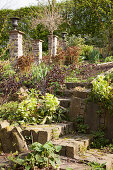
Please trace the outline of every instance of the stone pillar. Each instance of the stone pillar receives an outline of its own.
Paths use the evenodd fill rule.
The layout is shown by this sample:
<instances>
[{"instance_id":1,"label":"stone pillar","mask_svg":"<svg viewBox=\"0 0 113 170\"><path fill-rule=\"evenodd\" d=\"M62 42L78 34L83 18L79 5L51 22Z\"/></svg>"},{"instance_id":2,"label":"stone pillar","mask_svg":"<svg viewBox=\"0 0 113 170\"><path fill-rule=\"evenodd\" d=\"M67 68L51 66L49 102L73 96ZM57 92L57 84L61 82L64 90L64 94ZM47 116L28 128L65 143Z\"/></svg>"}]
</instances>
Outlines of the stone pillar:
<instances>
[{"instance_id":1,"label":"stone pillar","mask_svg":"<svg viewBox=\"0 0 113 170\"><path fill-rule=\"evenodd\" d=\"M49 56L52 56L52 49L53 37L51 33L49 36L48 34L48 52Z\"/></svg>"},{"instance_id":2,"label":"stone pillar","mask_svg":"<svg viewBox=\"0 0 113 170\"><path fill-rule=\"evenodd\" d=\"M12 30L14 31L10 31L9 34L9 54L10 58L17 58L21 56L23 56L23 41L22 43L23 39L22 41L23 35L24 33L20 31L16 30Z\"/></svg>"},{"instance_id":3,"label":"stone pillar","mask_svg":"<svg viewBox=\"0 0 113 170\"><path fill-rule=\"evenodd\" d=\"M51 36L53 35L51 34L49 35L48 36L48 51L50 56L56 56L57 52L57 38L59 38L55 35Z\"/></svg>"},{"instance_id":4,"label":"stone pillar","mask_svg":"<svg viewBox=\"0 0 113 170\"><path fill-rule=\"evenodd\" d=\"M42 60L42 42L44 41L40 40L32 40L32 52L34 56L34 61L36 64L40 64Z\"/></svg>"},{"instance_id":5,"label":"stone pillar","mask_svg":"<svg viewBox=\"0 0 113 170\"><path fill-rule=\"evenodd\" d=\"M59 38L55 35L53 35L53 56L56 56L57 54L57 38Z\"/></svg>"}]
</instances>

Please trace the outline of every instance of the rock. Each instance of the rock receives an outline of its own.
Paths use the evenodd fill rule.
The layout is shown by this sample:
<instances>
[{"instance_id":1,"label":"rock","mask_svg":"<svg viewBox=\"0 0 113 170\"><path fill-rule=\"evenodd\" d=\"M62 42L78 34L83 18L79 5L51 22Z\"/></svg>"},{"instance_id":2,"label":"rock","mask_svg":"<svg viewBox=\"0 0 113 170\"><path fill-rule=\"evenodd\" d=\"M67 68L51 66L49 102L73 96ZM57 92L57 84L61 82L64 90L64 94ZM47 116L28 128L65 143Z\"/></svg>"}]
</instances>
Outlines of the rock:
<instances>
[{"instance_id":1,"label":"rock","mask_svg":"<svg viewBox=\"0 0 113 170\"><path fill-rule=\"evenodd\" d=\"M23 86L22 88L21 86L17 93L18 95L18 100L21 101L25 99L28 95L27 91L29 90L27 88Z\"/></svg>"},{"instance_id":2,"label":"rock","mask_svg":"<svg viewBox=\"0 0 113 170\"><path fill-rule=\"evenodd\" d=\"M0 131L0 135L1 147L3 152L8 153L13 152L13 153L17 151L22 152L26 152L28 149L27 145L24 138L21 133L21 128L17 127L13 127L9 126L8 127L2 128Z\"/></svg>"},{"instance_id":3,"label":"rock","mask_svg":"<svg viewBox=\"0 0 113 170\"><path fill-rule=\"evenodd\" d=\"M5 128L10 125L8 121L6 120L2 120L4 121L0 121L0 130L3 128Z\"/></svg>"}]
</instances>

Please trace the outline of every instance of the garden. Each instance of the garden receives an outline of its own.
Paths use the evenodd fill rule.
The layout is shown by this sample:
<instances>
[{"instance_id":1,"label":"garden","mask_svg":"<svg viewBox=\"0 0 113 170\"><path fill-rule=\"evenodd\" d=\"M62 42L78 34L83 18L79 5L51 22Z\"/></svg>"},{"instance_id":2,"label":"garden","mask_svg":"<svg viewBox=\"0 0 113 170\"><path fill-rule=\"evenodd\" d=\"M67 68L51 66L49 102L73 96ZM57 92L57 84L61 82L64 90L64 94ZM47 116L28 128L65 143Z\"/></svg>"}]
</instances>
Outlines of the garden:
<instances>
[{"instance_id":1,"label":"garden","mask_svg":"<svg viewBox=\"0 0 113 170\"><path fill-rule=\"evenodd\" d=\"M44 5L40 4L37 6L28 7L15 10L0 10L0 66L0 136L1 146L0 148L1 156L6 157L6 161L0 161L0 165L2 169L59 169L63 169L62 165L66 165L65 169L69 170L74 169L76 164L77 168L88 169L105 169L112 168L113 156L108 156L113 154L113 141L112 126L108 127L109 121L112 125L113 113L113 27L113 2L104 0L103 4L100 0L94 3L90 0L81 2L74 0L64 2L48 1L48 5ZM14 58L10 57L11 50L10 49L8 32L13 29L10 18L14 16L22 18L18 23L18 30L25 33L23 41L24 54L19 58ZM99 106L95 113L98 117L99 124L96 130L92 131L85 117L88 109L87 105L91 102ZM40 64L35 63L35 57L32 53L31 39L40 39L44 40L43 46L42 59ZM70 111L72 109L73 96L77 101L84 102L84 114L74 113L76 115L72 122ZM58 36L57 54L53 55L52 51L53 39L49 51L47 37L50 34L52 38L55 34ZM77 95L83 92L89 88L88 97L83 98ZM5 145L9 144L4 138L12 140L13 147L9 145L8 152ZM71 102L67 107L61 100L62 96L64 101L67 100ZM100 152L103 160L97 159ZM75 86L72 88L66 87L71 84ZM74 103L76 112L78 103ZM64 38L61 34L66 30ZM91 119L93 112L93 107L90 114ZM104 116L104 124L100 123ZM85 18L86 12L88 16ZM76 156L80 156L78 160ZM89 160L90 156L93 159ZM58 155L59 151L61 156Z\"/></svg>"}]
</instances>

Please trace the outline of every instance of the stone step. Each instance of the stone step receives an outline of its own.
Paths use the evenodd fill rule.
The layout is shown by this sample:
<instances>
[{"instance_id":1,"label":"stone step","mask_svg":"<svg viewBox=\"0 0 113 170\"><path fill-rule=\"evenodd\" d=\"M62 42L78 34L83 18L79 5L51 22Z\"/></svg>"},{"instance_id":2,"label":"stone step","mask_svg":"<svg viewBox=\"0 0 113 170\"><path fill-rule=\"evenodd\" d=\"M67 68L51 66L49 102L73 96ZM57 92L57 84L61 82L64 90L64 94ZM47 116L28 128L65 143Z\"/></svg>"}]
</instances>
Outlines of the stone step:
<instances>
[{"instance_id":1,"label":"stone step","mask_svg":"<svg viewBox=\"0 0 113 170\"><path fill-rule=\"evenodd\" d=\"M61 145L62 147L61 152L60 150L60 155L72 158L75 158L76 155L78 155L82 154L86 151L88 146L89 146L90 142L90 141L92 138L92 136L88 134L86 135L82 135L82 134L80 135L67 135L60 138L56 140L52 140L53 144L56 145Z\"/></svg>"},{"instance_id":2,"label":"stone step","mask_svg":"<svg viewBox=\"0 0 113 170\"><path fill-rule=\"evenodd\" d=\"M91 170L91 167L90 167L86 164L77 159L74 159L66 157L61 156L61 164L59 168L59 170L67 170L69 167L69 170Z\"/></svg>"},{"instance_id":3,"label":"stone step","mask_svg":"<svg viewBox=\"0 0 113 170\"><path fill-rule=\"evenodd\" d=\"M71 99L72 98L58 98L59 102L60 100L60 105L65 108L69 108L70 107Z\"/></svg>"},{"instance_id":4,"label":"stone step","mask_svg":"<svg viewBox=\"0 0 113 170\"><path fill-rule=\"evenodd\" d=\"M106 170L110 170L113 169L113 154L106 153L96 149L90 149L89 151L88 149L84 155L81 155L77 157L74 158L82 161L80 162L84 162L85 163L86 161L87 165L89 163L95 163L93 162L100 164L105 164L105 168Z\"/></svg>"},{"instance_id":5,"label":"stone step","mask_svg":"<svg viewBox=\"0 0 113 170\"><path fill-rule=\"evenodd\" d=\"M65 98L71 98L73 96L85 99L86 98L88 98L91 92L91 89L84 87L78 86L72 89L66 89L58 91L57 92L57 97L60 98L60 97Z\"/></svg>"},{"instance_id":6,"label":"stone step","mask_svg":"<svg viewBox=\"0 0 113 170\"><path fill-rule=\"evenodd\" d=\"M79 86L88 88L92 88L92 83L82 82L75 83L69 82L70 83L65 83L67 89L72 89Z\"/></svg>"},{"instance_id":7,"label":"stone step","mask_svg":"<svg viewBox=\"0 0 113 170\"><path fill-rule=\"evenodd\" d=\"M88 88L77 86L79 87L75 87L73 92L73 96L76 97L84 99L89 97L91 92L91 89L86 89Z\"/></svg>"},{"instance_id":8,"label":"stone step","mask_svg":"<svg viewBox=\"0 0 113 170\"><path fill-rule=\"evenodd\" d=\"M69 98L73 95L74 89L65 89L57 91L56 95L59 97L60 96L61 97L65 97Z\"/></svg>"},{"instance_id":9,"label":"stone step","mask_svg":"<svg viewBox=\"0 0 113 170\"><path fill-rule=\"evenodd\" d=\"M32 138L32 142L38 142L42 144L46 143L48 141L53 139L57 139L62 136L68 134L72 133L74 131L74 127L73 122L67 122L63 123L53 124L48 125L50 124L40 125L36 125L22 126L22 133L25 138L25 139Z\"/></svg>"},{"instance_id":10,"label":"stone step","mask_svg":"<svg viewBox=\"0 0 113 170\"><path fill-rule=\"evenodd\" d=\"M97 168L98 169L103 169L98 167L97 167L93 165L94 163L97 164L97 163L101 165L104 164L104 169L108 170L112 170L113 168L113 154L105 153L99 150L95 149L89 149L91 150L87 150L83 155L78 155L74 157L76 158L72 158L61 156L61 162L62 162L60 166L60 170L67 170L65 169L70 168L74 170L77 170L78 167L78 170L85 170L85 169L89 170L93 170ZM92 163L92 167L91 165Z\"/></svg>"}]
</instances>

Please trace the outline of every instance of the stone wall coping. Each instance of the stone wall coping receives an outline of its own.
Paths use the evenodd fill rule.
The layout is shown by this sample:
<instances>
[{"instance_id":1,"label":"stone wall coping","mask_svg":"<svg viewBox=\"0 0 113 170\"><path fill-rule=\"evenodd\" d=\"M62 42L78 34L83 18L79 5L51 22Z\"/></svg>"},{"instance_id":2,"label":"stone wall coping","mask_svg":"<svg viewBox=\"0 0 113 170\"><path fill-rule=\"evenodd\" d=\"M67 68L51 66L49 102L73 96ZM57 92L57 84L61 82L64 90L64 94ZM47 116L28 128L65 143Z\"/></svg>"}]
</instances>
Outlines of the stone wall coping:
<instances>
[{"instance_id":1,"label":"stone wall coping","mask_svg":"<svg viewBox=\"0 0 113 170\"><path fill-rule=\"evenodd\" d=\"M53 34L53 38L54 37L58 38L58 36ZM48 37L52 36L52 34L49 34Z\"/></svg>"},{"instance_id":2,"label":"stone wall coping","mask_svg":"<svg viewBox=\"0 0 113 170\"><path fill-rule=\"evenodd\" d=\"M39 42L43 42L45 41L38 39L34 39L36 40L30 40L33 42L37 42L35 41Z\"/></svg>"},{"instance_id":3,"label":"stone wall coping","mask_svg":"<svg viewBox=\"0 0 113 170\"><path fill-rule=\"evenodd\" d=\"M26 34L24 32L17 30L11 30L13 31L9 31L9 33L18 33L24 35L22 34Z\"/></svg>"}]
</instances>

